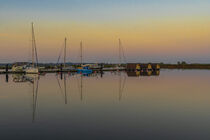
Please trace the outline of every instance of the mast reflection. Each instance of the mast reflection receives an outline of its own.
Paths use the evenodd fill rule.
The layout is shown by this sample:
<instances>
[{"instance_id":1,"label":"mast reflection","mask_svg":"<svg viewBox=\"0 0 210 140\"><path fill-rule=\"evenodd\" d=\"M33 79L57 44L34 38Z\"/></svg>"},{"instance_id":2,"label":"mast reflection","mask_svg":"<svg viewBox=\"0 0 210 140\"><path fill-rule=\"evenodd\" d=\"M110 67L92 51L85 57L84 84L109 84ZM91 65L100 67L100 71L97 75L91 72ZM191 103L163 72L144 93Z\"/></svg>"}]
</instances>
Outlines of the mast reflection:
<instances>
[{"instance_id":1,"label":"mast reflection","mask_svg":"<svg viewBox=\"0 0 210 140\"><path fill-rule=\"evenodd\" d=\"M79 80L77 76L76 76L78 84L78 87L80 95L80 99L82 102L83 98L83 74L79 74ZM86 76L88 76L87 74Z\"/></svg>"},{"instance_id":2,"label":"mast reflection","mask_svg":"<svg viewBox=\"0 0 210 140\"><path fill-rule=\"evenodd\" d=\"M119 101L121 101L123 96L123 92L125 87L126 79L126 75L122 72L118 72L119 84L118 82L119 87L118 91L119 95Z\"/></svg>"},{"instance_id":3,"label":"mast reflection","mask_svg":"<svg viewBox=\"0 0 210 140\"><path fill-rule=\"evenodd\" d=\"M39 82L39 76L37 75L30 75L29 77L33 83L32 82L33 92L33 100L32 98L33 102L32 107L33 108L32 117L32 122L35 122L36 111L37 107L38 94Z\"/></svg>"},{"instance_id":4,"label":"mast reflection","mask_svg":"<svg viewBox=\"0 0 210 140\"><path fill-rule=\"evenodd\" d=\"M9 81L9 76L10 75L6 74L6 77L5 80L7 84Z\"/></svg>"},{"instance_id":5,"label":"mast reflection","mask_svg":"<svg viewBox=\"0 0 210 140\"><path fill-rule=\"evenodd\" d=\"M56 77L60 91L64 98L64 103L67 104L68 102L67 98L67 94L66 81L67 77L66 79L66 73L60 73L60 79L63 80L64 92L62 87L60 81L58 77L58 74Z\"/></svg>"}]
</instances>

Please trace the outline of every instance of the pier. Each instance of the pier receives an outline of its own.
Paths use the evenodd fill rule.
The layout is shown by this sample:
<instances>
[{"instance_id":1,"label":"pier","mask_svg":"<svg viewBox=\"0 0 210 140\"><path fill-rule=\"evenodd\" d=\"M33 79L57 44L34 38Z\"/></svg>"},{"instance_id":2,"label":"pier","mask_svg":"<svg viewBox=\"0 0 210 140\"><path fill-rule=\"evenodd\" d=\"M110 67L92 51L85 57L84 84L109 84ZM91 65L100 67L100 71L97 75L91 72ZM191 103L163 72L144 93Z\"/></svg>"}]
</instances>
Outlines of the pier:
<instances>
[{"instance_id":1,"label":"pier","mask_svg":"<svg viewBox=\"0 0 210 140\"><path fill-rule=\"evenodd\" d=\"M76 68L75 70L67 70L61 69L63 70L57 69L44 69L43 71L43 69L38 72L40 73L57 73L61 72L64 73L73 72L77 72ZM108 71L123 71L127 70L125 68L123 69L109 68L106 68L102 69L93 69L92 68L93 72ZM15 72L10 69L9 70L5 71L7 70L2 70L1 69L0 74L23 74L27 73L25 71L19 72Z\"/></svg>"}]
</instances>

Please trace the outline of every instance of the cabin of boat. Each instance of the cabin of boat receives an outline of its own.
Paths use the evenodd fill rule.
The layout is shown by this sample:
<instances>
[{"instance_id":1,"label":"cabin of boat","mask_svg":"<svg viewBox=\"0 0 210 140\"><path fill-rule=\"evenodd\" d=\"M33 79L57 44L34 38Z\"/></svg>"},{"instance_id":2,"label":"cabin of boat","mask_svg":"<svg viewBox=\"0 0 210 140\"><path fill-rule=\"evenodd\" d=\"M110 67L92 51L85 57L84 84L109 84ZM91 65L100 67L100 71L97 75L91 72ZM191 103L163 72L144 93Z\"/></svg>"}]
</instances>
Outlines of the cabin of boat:
<instances>
[{"instance_id":1,"label":"cabin of boat","mask_svg":"<svg viewBox=\"0 0 210 140\"><path fill-rule=\"evenodd\" d=\"M25 72L29 74L38 74L39 73L39 69L34 67L26 67Z\"/></svg>"},{"instance_id":2,"label":"cabin of boat","mask_svg":"<svg viewBox=\"0 0 210 140\"><path fill-rule=\"evenodd\" d=\"M25 67L26 69L27 62L17 62L13 64L12 67L12 72L24 72Z\"/></svg>"},{"instance_id":3,"label":"cabin of boat","mask_svg":"<svg viewBox=\"0 0 210 140\"><path fill-rule=\"evenodd\" d=\"M159 71L160 69L160 65L158 64L151 63L153 64L151 64L153 71Z\"/></svg>"},{"instance_id":4,"label":"cabin of boat","mask_svg":"<svg viewBox=\"0 0 210 140\"><path fill-rule=\"evenodd\" d=\"M92 73L93 72L89 67L89 65L82 65L82 67L78 67L77 70L78 73Z\"/></svg>"}]
</instances>

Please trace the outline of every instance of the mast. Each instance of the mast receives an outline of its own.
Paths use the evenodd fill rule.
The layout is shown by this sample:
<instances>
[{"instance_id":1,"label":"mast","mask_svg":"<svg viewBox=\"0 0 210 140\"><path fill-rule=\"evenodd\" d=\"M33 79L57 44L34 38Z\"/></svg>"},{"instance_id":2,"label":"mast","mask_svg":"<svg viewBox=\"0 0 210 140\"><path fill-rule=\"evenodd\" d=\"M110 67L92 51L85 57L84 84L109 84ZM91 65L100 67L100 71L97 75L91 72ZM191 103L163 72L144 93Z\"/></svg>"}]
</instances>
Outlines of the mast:
<instances>
[{"instance_id":1,"label":"mast","mask_svg":"<svg viewBox=\"0 0 210 140\"><path fill-rule=\"evenodd\" d=\"M32 67L35 67L35 60L36 62L36 68L38 65L38 58L36 44L35 36L34 29L34 25L32 21Z\"/></svg>"},{"instance_id":2,"label":"mast","mask_svg":"<svg viewBox=\"0 0 210 140\"><path fill-rule=\"evenodd\" d=\"M66 45L67 39L65 37L65 41L64 52L64 69L66 66Z\"/></svg>"},{"instance_id":3,"label":"mast","mask_svg":"<svg viewBox=\"0 0 210 140\"><path fill-rule=\"evenodd\" d=\"M34 67L34 32L33 21L32 24L32 67Z\"/></svg>"},{"instance_id":4,"label":"mast","mask_svg":"<svg viewBox=\"0 0 210 140\"><path fill-rule=\"evenodd\" d=\"M81 61L80 59L81 63L80 61L82 67L83 61L83 51L82 53L83 45L81 40L80 45L80 57Z\"/></svg>"},{"instance_id":5,"label":"mast","mask_svg":"<svg viewBox=\"0 0 210 140\"><path fill-rule=\"evenodd\" d=\"M122 44L121 43L121 39L119 39L119 68L121 65L121 61L122 57L121 56L121 48Z\"/></svg>"}]
</instances>

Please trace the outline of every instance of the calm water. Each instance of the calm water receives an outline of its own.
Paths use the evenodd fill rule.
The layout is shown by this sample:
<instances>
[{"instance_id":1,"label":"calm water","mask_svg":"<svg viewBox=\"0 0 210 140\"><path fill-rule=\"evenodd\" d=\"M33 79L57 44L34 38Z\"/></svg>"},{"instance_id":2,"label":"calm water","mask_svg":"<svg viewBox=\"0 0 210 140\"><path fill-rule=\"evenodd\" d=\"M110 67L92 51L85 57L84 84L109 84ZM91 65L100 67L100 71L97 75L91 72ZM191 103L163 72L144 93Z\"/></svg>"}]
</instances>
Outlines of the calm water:
<instances>
[{"instance_id":1,"label":"calm water","mask_svg":"<svg viewBox=\"0 0 210 140\"><path fill-rule=\"evenodd\" d=\"M200 70L188 70L184 71L176 70L162 70L159 76L145 76L135 77L135 74L117 73L104 73L103 76L95 74L90 76L72 75L67 74L62 76L54 74L48 74L38 77L30 75L23 76L19 75L0 75L0 138L4 140L9 139L74 139L115 139L129 140L132 139L146 139L193 140L191 139L201 140L210 139L210 71Z\"/></svg>"}]
</instances>

